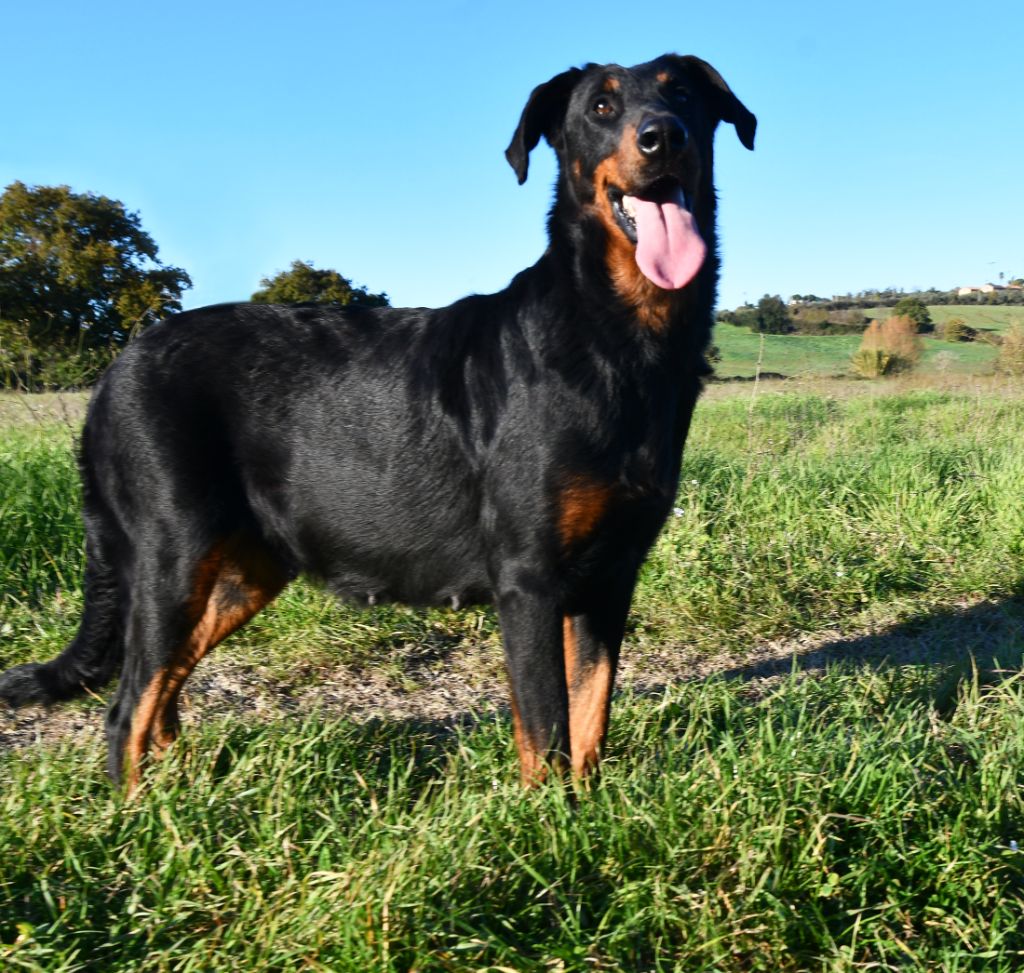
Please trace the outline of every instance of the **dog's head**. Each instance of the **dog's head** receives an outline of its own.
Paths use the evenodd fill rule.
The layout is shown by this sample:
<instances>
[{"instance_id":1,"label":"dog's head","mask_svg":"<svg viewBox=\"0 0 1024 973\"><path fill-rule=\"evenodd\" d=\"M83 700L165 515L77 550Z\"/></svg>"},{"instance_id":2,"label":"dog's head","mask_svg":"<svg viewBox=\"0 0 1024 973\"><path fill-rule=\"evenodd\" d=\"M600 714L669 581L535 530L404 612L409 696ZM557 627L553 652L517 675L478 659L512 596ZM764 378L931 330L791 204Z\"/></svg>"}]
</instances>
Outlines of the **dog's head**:
<instances>
[{"instance_id":1,"label":"dog's head","mask_svg":"<svg viewBox=\"0 0 1024 973\"><path fill-rule=\"evenodd\" d=\"M568 193L583 215L597 218L606 236L606 260L616 291L636 304L639 292L653 287L665 291L681 290L694 279L704 263L714 226L714 194L711 177L713 134L721 120L733 124L742 143L752 150L757 122L714 68L696 57L669 55L628 69L617 65L590 65L561 73L532 92L506 154L521 183L527 178L529 154L543 135L555 150L561 164L560 193Z\"/></svg>"}]
</instances>

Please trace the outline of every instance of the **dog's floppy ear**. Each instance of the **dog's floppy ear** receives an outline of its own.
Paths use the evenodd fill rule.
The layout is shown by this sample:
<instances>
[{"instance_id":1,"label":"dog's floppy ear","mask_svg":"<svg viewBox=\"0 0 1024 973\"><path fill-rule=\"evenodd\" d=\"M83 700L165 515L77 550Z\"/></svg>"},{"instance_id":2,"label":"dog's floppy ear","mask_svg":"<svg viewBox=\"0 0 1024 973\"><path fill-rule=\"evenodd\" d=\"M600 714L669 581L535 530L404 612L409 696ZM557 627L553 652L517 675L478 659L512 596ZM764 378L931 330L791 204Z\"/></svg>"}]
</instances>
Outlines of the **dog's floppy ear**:
<instances>
[{"instance_id":1,"label":"dog's floppy ear","mask_svg":"<svg viewBox=\"0 0 1024 973\"><path fill-rule=\"evenodd\" d=\"M538 143L542 134L551 144L564 118L570 96L583 73L581 69L573 68L558 75L533 90L522 113L518 126L505 153L507 160L514 170L521 185L526 181L530 152Z\"/></svg>"},{"instance_id":2,"label":"dog's floppy ear","mask_svg":"<svg viewBox=\"0 0 1024 973\"><path fill-rule=\"evenodd\" d=\"M690 72L701 76L707 84L712 106L721 120L728 122L734 125L741 143L748 149L753 150L757 120L755 116L740 102L716 69L706 62L692 55L684 56L674 55L676 59L684 64Z\"/></svg>"}]
</instances>

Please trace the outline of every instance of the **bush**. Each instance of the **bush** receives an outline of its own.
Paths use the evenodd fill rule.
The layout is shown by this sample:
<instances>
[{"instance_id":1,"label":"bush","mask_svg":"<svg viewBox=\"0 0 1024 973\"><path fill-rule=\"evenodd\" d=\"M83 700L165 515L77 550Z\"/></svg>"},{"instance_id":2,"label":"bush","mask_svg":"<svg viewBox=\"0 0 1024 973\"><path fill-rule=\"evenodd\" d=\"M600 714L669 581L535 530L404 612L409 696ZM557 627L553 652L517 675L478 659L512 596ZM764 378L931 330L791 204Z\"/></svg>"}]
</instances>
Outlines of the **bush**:
<instances>
[{"instance_id":1,"label":"bush","mask_svg":"<svg viewBox=\"0 0 1024 973\"><path fill-rule=\"evenodd\" d=\"M869 322L861 309L842 309L830 312L829 317L829 321L832 325L843 328L862 328Z\"/></svg>"},{"instance_id":2,"label":"bush","mask_svg":"<svg viewBox=\"0 0 1024 973\"><path fill-rule=\"evenodd\" d=\"M791 319L793 324L797 331L801 333L818 330L828 322L829 313L826 309L817 307L798 307L792 312Z\"/></svg>"},{"instance_id":3,"label":"bush","mask_svg":"<svg viewBox=\"0 0 1024 973\"><path fill-rule=\"evenodd\" d=\"M803 335L827 336L831 335L860 334L868 321L860 310L831 311L823 307L798 307L792 314L791 319L796 332Z\"/></svg>"},{"instance_id":4,"label":"bush","mask_svg":"<svg viewBox=\"0 0 1024 973\"><path fill-rule=\"evenodd\" d=\"M975 340L978 334L977 330L969 326L963 318L959 317L955 317L950 319L941 326L941 337L948 342L970 342Z\"/></svg>"},{"instance_id":5,"label":"bush","mask_svg":"<svg viewBox=\"0 0 1024 973\"><path fill-rule=\"evenodd\" d=\"M27 325L17 322L0 320L0 388L15 388L22 384L22 377L32 371L33 347L27 332Z\"/></svg>"},{"instance_id":6,"label":"bush","mask_svg":"<svg viewBox=\"0 0 1024 973\"><path fill-rule=\"evenodd\" d=\"M851 358L851 363L854 373L863 378L874 379L889 373L892 356L886 351L876 348L866 348L862 346Z\"/></svg>"},{"instance_id":7,"label":"bush","mask_svg":"<svg viewBox=\"0 0 1024 973\"><path fill-rule=\"evenodd\" d=\"M718 314L717 319L720 322L727 323L736 327L743 327L753 331L757 331L757 309L748 304L736 309L735 311L723 311Z\"/></svg>"},{"instance_id":8,"label":"bush","mask_svg":"<svg viewBox=\"0 0 1024 973\"><path fill-rule=\"evenodd\" d=\"M997 373L1018 377L1024 377L1024 326L1015 323L1004 334L996 364Z\"/></svg>"},{"instance_id":9,"label":"bush","mask_svg":"<svg viewBox=\"0 0 1024 973\"><path fill-rule=\"evenodd\" d=\"M916 365L921 355L921 341L917 334L917 323L909 317L895 316L882 321L873 321L864 332L861 346L851 359L851 364L855 373L866 378L874 378L909 371Z\"/></svg>"},{"instance_id":10,"label":"bush","mask_svg":"<svg viewBox=\"0 0 1024 973\"><path fill-rule=\"evenodd\" d=\"M27 324L0 320L0 388L33 391L60 389L81 389L92 385L115 358L119 350L114 343L95 347L69 347L64 341L41 344L31 339Z\"/></svg>"}]
</instances>

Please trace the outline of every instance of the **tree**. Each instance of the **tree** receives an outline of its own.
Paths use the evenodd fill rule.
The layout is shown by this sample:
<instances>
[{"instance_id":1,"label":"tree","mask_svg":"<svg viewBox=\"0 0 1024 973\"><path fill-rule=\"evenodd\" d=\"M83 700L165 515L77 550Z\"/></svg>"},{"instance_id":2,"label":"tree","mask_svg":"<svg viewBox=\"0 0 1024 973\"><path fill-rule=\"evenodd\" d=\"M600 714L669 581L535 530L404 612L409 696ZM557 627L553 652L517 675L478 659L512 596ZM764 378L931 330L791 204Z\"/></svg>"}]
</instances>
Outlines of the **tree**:
<instances>
[{"instance_id":1,"label":"tree","mask_svg":"<svg viewBox=\"0 0 1024 973\"><path fill-rule=\"evenodd\" d=\"M363 287L355 286L338 272L330 269L317 270L311 263L295 260L289 270L280 272L272 278L261 279L261 289L252 294L251 300L256 303L280 303L284 304L310 302L367 307L387 306L390 302L386 293L372 294Z\"/></svg>"},{"instance_id":2,"label":"tree","mask_svg":"<svg viewBox=\"0 0 1024 973\"><path fill-rule=\"evenodd\" d=\"M180 296L192 283L183 269L163 265L157 257L158 249L152 238L142 229L139 214L128 211L120 201L89 193L75 193L67 186L30 186L14 181L0 197L0 317L24 325L33 344L39 347L58 345L94 348L123 344L131 334L149 322L181 309Z\"/></svg>"},{"instance_id":3,"label":"tree","mask_svg":"<svg viewBox=\"0 0 1024 973\"><path fill-rule=\"evenodd\" d=\"M918 297L906 296L897 302L893 310L894 316L909 318L916 323L918 333L926 333L935 330L927 307Z\"/></svg>"},{"instance_id":4,"label":"tree","mask_svg":"<svg viewBox=\"0 0 1024 973\"><path fill-rule=\"evenodd\" d=\"M759 302L757 307L756 328L758 332L773 334L787 334L794 330L788 310L781 297L765 295Z\"/></svg>"}]
</instances>

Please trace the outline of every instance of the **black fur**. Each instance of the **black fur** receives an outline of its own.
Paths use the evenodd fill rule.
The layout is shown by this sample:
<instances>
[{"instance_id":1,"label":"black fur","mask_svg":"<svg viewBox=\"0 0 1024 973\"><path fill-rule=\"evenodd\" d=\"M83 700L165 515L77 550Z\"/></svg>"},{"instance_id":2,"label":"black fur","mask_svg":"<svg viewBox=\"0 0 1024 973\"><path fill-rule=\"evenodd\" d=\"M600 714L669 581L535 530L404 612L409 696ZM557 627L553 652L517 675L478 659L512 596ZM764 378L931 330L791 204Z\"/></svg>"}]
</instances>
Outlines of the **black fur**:
<instances>
[{"instance_id":1,"label":"black fur","mask_svg":"<svg viewBox=\"0 0 1024 973\"><path fill-rule=\"evenodd\" d=\"M81 457L87 536L86 606L77 639L53 662L19 666L0 677L0 697L13 705L56 702L104 684L123 661L120 683L108 717L111 774L135 773L150 743L167 743L176 730L176 693L200 656L301 573L315 576L346 598L432 603L496 602L503 633L524 780L569 761L579 774L593 768L604 734L611 683L637 571L672 505L689 421L701 386L717 276L711 142L719 120L733 122L743 143L752 149L755 121L709 64L670 54L635 68L592 65L562 74L533 91L506 155L522 183L531 151L543 135L559 155L560 169L545 255L496 295L472 296L441 309L353 309L325 306L223 305L181 314L145 332L111 367L95 390L83 434ZM609 173L645 184L618 188L636 192L667 177L685 189L709 254L696 277L679 291L663 291L631 275L627 236L613 225L604 187ZM679 137L648 157L637 152L632 133L653 118Z\"/></svg>"}]
</instances>

